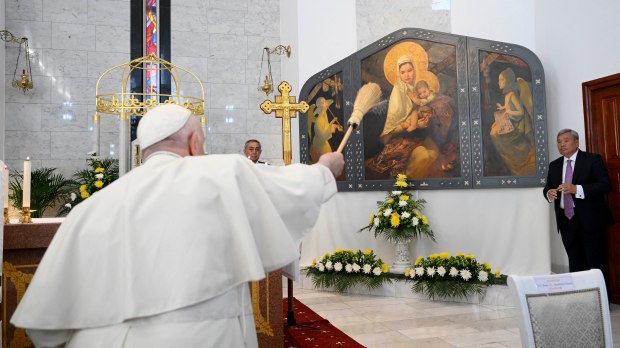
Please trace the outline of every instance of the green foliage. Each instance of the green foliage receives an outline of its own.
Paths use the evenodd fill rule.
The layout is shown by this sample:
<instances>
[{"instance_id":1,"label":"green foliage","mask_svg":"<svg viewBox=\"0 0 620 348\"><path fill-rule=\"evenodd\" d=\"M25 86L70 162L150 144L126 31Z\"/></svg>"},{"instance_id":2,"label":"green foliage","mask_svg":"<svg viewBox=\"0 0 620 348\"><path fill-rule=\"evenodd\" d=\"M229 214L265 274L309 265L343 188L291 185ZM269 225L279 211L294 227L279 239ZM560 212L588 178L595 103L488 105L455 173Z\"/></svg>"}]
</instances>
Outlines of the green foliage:
<instances>
[{"instance_id":1,"label":"green foliage","mask_svg":"<svg viewBox=\"0 0 620 348\"><path fill-rule=\"evenodd\" d=\"M56 168L39 168L31 171L31 186L30 209L33 210L30 217L37 218L42 217L47 209L55 206L59 203L67 199L71 190L72 181L64 178L63 174L55 173ZM11 179L9 184L10 192L9 199L12 203L12 206L19 210L22 210L23 194L23 189L22 185L23 179L23 173L15 172L10 174Z\"/></svg>"},{"instance_id":2,"label":"green foliage","mask_svg":"<svg viewBox=\"0 0 620 348\"><path fill-rule=\"evenodd\" d=\"M87 160L89 168L78 171L72 177L70 194L65 201L64 206L60 208L59 215L66 215L75 206L94 193L102 189L117 179L119 175L118 168L118 160L110 158L99 159L95 156Z\"/></svg>"},{"instance_id":3,"label":"green foliage","mask_svg":"<svg viewBox=\"0 0 620 348\"><path fill-rule=\"evenodd\" d=\"M393 243L402 242L408 242L419 238L425 236L436 242L434 233L431 229L426 216L421 214L421 210L426 202L424 199L412 200L412 193L406 189L409 185L405 175L399 174L395 183L395 190L389 191L385 201L377 201L378 213L371 215L368 225L360 230L374 231L375 237L382 236L387 240Z\"/></svg>"},{"instance_id":4,"label":"green foliage","mask_svg":"<svg viewBox=\"0 0 620 348\"><path fill-rule=\"evenodd\" d=\"M370 290L380 287L383 283L389 283L392 281L388 273L388 266L380 259L378 259L372 250L363 251L359 250L355 252L348 250L336 249L333 254L327 254L318 262L314 260L312 266L305 269L308 275L312 278L314 286L320 288L333 288L339 292L346 292L351 286L359 285L363 286Z\"/></svg>"},{"instance_id":5,"label":"green foliage","mask_svg":"<svg viewBox=\"0 0 620 348\"><path fill-rule=\"evenodd\" d=\"M456 254L454 257L445 252L440 254L432 254L426 258L418 257L413 268L406 271L405 276L408 281L413 281L412 291L416 293L422 293L432 299L437 298L462 297L466 297L473 294L482 294L485 288L491 284L500 283L503 279L499 271L493 273L489 264L485 263L480 263L476 260L475 255Z\"/></svg>"}]
</instances>

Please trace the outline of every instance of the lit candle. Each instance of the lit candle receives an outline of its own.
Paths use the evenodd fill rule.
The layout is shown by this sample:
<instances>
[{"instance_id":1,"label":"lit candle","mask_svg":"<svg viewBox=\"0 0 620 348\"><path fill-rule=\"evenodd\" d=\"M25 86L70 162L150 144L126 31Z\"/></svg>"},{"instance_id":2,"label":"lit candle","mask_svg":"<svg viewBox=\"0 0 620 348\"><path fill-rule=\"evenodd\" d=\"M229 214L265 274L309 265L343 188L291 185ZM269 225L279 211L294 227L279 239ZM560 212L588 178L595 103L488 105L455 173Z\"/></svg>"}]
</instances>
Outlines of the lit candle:
<instances>
[{"instance_id":1,"label":"lit candle","mask_svg":"<svg viewBox=\"0 0 620 348\"><path fill-rule=\"evenodd\" d=\"M30 159L28 156L27 158L24 162L23 181L23 202L22 206L25 208L30 208L31 181L31 164Z\"/></svg>"},{"instance_id":2,"label":"lit candle","mask_svg":"<svg viewBox=\"0 0 620 348\"><path fill-rule=\"evenodd\" d=\"M3 181L4 187L4 208L8 208L9 206L9 171L7 166L5 164L4 169L3 175L4 183Z\"/></svg>"}]
</instances>

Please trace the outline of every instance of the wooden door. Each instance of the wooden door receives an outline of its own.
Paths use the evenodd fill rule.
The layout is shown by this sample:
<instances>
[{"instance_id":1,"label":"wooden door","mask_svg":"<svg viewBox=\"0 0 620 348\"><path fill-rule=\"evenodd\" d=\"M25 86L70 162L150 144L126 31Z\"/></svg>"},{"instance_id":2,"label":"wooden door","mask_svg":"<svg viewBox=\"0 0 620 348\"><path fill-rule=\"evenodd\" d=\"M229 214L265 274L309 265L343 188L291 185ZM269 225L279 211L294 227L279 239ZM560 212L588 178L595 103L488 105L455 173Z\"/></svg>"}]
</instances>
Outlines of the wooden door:
<instances>
[{"instance_id":1,"label":"wooden door","mask_svg":"<svg viewBox=\"0 0 620 348\"><path fill-rule=\"evenodd\" d=\"M583 82L582 87L584 108L586 139L586 150L601 154L608 169L612 187L612 191L608 196L609 204L616 223L608 229L608 252L609 282L608 286L610 303L620 304L620 73L591 81Z\"/></svg>"}]
</instances>

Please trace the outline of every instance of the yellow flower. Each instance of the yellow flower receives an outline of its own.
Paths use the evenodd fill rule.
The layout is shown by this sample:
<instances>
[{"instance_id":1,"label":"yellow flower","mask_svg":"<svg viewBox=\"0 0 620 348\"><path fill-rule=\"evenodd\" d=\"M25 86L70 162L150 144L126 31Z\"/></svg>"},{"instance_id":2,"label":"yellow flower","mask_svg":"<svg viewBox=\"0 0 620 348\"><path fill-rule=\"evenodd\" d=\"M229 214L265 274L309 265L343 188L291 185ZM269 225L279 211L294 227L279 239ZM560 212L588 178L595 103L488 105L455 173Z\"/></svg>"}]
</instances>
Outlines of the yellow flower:
<instances>
[{"instance_id":1,"label":"yellow flower","mask_svg":"<svg viewBox=\"0 0 620 348\"><path fill-rule=\"evenodd\" d=\"M99 180L95 182L94 185L98 188L104 187L102 186L104 185L102 181Z\"/></svg>"},{"instance_id":2,"label":"yellow flower","mask_svg":"<svg viewBox=\"0 0 620 348\"><path fill-rule=\"evenodd\" d=\"M89 193L85 191L81 191L81 197L84 199L89 197L90 195Z\"/></svg>"},{"instance_id":3,"label":"yellow flower","mask_svg":"<svg viewBox=\"0 0 620 348\"><path fill-rule=\"evenodd\" d=\"M338 248L339 249L335 249L334 252L335 253L339 253L343 251L342 249Z\"/></svg>"},{"instance_id":4,"label":"yellow flower","mask_svg":"<svg viewBox=\"0 0 620 348\"><path fill-rule=\"evenodd\" d=\"M435 259L439 258L439 254L430 254L429 257L431 259Z\"/></svg>"},{"instance_id":5,"label":"yellow flower","mask_svg":"<svg viewBox=\"0 0 620 348\"><path fill-rule=\"evenodd\" d=\"M352 251L352 249L346 249L343 251L351 253Z\"/></svg>"},{"instance_id":6,"label":"yellow flower","mask_svg":"<svg viewBox=\"0 0 620 348\"><path fill-rule=\"evenodd\" d=\"M100 173L105 172L105 169L100 167L99 167L95 169L95 173Z\"/></svg>"},{"instance_id":7,"label":"yellow flower","mask_svg":"<svg viewBox=\"0 0 620 348\"><path fill-rule=\"evenodd\" d=\"M397 181L395 184L395 186L402 187L406 187L408 186L407 182L403 181Z\"/></svg>"},{"instance_id":8,"label":"yellow flower","mask_svg":"<svg viewBox=\"0 0 620 348\"><path fill-rule=\"evenodd\" d=\"M495 273L495 277L497 278L501 277L501 273L498 269Z\"/></svg>"},{"instance_id":9,"label":"yellow flower","mask_svg":"<svg viewBox=\"0 0 620 348\"><path fill-rule=\"evenodd\" d=\"M323 257L323 259L326 259L330 257L330 253L326 253Z\"/></svg>"},{"instance_id":10,"label":"yellow flower","mask_svg":"<svg viewBox=\"0 0 620 348\"><path fill-rule=\"evenodd\" d=\"M420 264L424 259L422 256L419 256L416 260L414 264L415 266L416 264L416 266Z\"/></svg>"},{"instance_id":11,"label":"yellow flower","mask_svg":"<svg viewBox=\"0 0 620 348\"><path fill-rule=\"evenodd\" d=\"M374 220L374 214L372 214L370 215L369 224L373 224Z\"/></svg>"},{"instance_id":12,"label":"yellow flower","mask_svg":"<svg viewBox=\"0 0 620 348\"><path fill-rule=\"evenodd\" d=\"M391 215L390 222L392 227L398 227L400 223L400 218L398 213L392 213Z\"/></svg>"},{"instance_id":13,"label":"yellow flower","mask_svg":"<svg viewBox=\"0 0 620 348\"><path fill-rule=\"evenodd\" d=\"M80 187L80 191L83 192L85 192L87 187L87 185L81 185Z\"/></svg>"},{"instance_id":14,"label":"yellow flower","mask_svg":"<svg viewBox=\"0 0 620 348\"><path fill-rule=\"evenodd\" d=\"M391 204L395 201L394 200L390 198L391 199L386 200L386 203Z\"/></svg>"},{"instance_id":15,"label":"yellow flower","mask_svg":"<svg viewBox=\"0 0 620 348\"><path fill-rule=\"evenodd\" d=\"M387 273L389 270L389 266L387 264L383 263L381 267L383 273Z\"/></svg>"},{"instance_id":16,"label":"yellow flower","mask_svg":"<svg viewBox=\"0 0 620 348\"><path fill-rule=\"evenodd\" d=\"M467 259L474 259L476 258L474 254L469 254L465 256Z\"/></svg>"},{"instance_id":17,"label":"yellow flower","mask_svg":"<svg viewBox=\"0 0 620 348\"><path fill-rule=\"evenodd\" d=\"M411 272L410 268L407 268L404 275L406 276L404 277L408 277L410 276L410 272Z\"/></svg>"},{"instance_id":18,"label":"yellow flower","mask_svg":"<svg viewBox=\"0 0 620 348\"><path fill-rule=\"evenodd\" d=\"M312 261L312 262L311 266L314 267L315 266L317 262L316 258L315 257Z\"/></svg>"},{"instance_id":19,"label":"yellow flower","mask_svg":"<svg viewBox=\"0 0 620 348\"><path fill-rule=\"evenodd\" d=\"M397 176L397 180L399 181L403 181L407 180L407 176L404 174L398 174Z\"/></svg>"},{"instance_id":20,"label":"yellow flower","mask_svg":"<svg viewBox=\"0 0 620 348\"><path fill-rule=\"evenodd\" d=\"M407 201L409 200L409 196L405 195L401 195L400 197L399 195L399 199L402 201Z\"/></svg>"},{"instance_id":21,"label":"yellow flower","mask_svg":"<svg viewBox=\"0 0 620 348\"><path fill-rule=\"evenodd\" d=\"M424 215L422 215L421 219L424 224L428 224L428 218Z\"/></svg>"},{"instance_id":22,"label":"yellow flower","mask_svg":"<svg viewBox=\"0 0 620 348\"><path fill-rule=\"evenodd\" d=\"M456 257L465 256L464 253L456 253L455 255Z\"/></svg>"},{"instance_id":23,"label":"yellow flower","mask_svg":"<svg viewBox=\"0 0 620 348\"><path fill-rule=\"evenodd\" d=\"M368 249L364 251L364 255L370 256L373 252L373 251L372 249Z\"/></svg>"},{"instance_id":24,"label":"yellow flower","mask_svg":"<svg viewBox=\"0 0 620 348\"><path fill-rule=\"evenodd\" d=\"M490 271L491 267L486 261L483 265L485 269L489 269Z\"/></svg>"},{"instance_id":25,"label":"yellow flower","mask_svg":"<svg viewBox=\"0 0 620 348\"><path fill-rule=\"evenodd\" d=\"M450 256L450 254L446 252L443 252L439 254L440 258L444 259L448 259Z\"/></svg>"}]
</instances>

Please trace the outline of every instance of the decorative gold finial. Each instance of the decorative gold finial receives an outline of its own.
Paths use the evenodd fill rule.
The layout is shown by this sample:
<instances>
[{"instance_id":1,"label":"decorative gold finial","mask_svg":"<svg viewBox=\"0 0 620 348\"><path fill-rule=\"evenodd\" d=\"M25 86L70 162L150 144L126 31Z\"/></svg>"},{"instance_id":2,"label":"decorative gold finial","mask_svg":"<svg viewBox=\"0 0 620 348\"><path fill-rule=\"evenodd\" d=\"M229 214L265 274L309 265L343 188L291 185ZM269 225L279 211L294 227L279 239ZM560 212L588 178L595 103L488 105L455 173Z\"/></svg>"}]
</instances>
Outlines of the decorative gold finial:
<instances>
[{"instance_id":1,"label":"decorative gold finial","mask_svg":"<svg viewBox=\"0 0 620 348\"><path fill-rule=\"evenodd\" d=\"M32 223L31 214L35 210L30 210L29 207L23 207L23 209L21 212L20 218L19 219L19 223Z\"/></svg>"}]
</instances>

